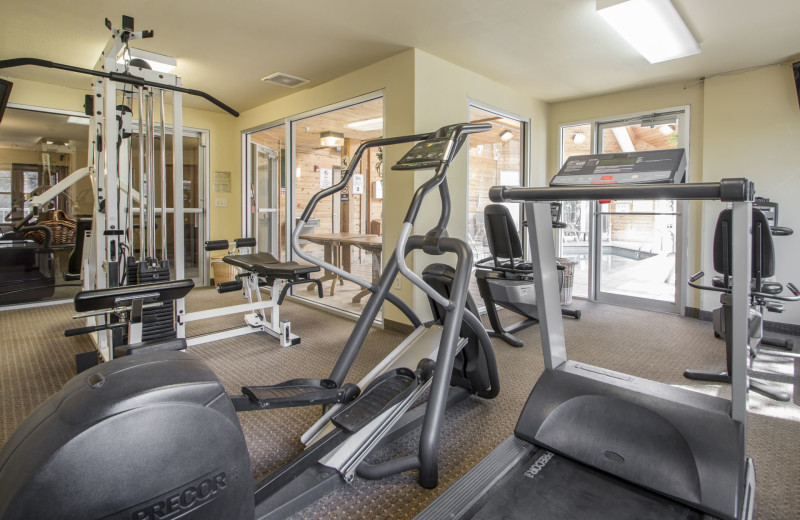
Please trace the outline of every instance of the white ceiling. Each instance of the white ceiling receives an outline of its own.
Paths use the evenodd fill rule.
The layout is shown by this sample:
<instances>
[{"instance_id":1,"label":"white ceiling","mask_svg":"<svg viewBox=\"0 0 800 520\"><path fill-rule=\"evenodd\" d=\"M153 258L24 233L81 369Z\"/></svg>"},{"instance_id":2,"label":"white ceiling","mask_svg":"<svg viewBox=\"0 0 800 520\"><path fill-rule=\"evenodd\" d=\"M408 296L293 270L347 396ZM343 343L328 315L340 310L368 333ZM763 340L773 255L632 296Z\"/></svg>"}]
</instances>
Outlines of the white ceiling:
<instances>
[{"instance_id":1,"label":"white ceiling","mask_svg":"<svg viewBox=\"0 0 800 520\"><path fill-rule=\"evenodd\" d=\"M399 0L392 2L369 0L196 0L192 1L38 0L4 2L0 24L0 58L34 57L92 69L110 34L102 23L107 16L118 27L123 13L135 17L137 30L155 29L155 38L136 42L143 49L176 57L184 87L205 91L241 111L319 84L369 64L414 47L549 102L559 101L673 81L691 81L719 73L785 61L800 56L800 0L671 0L703 49L699 55L652 65L630 48L595 12L595 0ZM87 76L29 67L0 70L0 74L78 87L88 86ZM311 79L310 83L295 90L263 83L258 79L278 71ZM187 105L213 109L208 102L184 98Z\"/></svg>"}]
</instances>

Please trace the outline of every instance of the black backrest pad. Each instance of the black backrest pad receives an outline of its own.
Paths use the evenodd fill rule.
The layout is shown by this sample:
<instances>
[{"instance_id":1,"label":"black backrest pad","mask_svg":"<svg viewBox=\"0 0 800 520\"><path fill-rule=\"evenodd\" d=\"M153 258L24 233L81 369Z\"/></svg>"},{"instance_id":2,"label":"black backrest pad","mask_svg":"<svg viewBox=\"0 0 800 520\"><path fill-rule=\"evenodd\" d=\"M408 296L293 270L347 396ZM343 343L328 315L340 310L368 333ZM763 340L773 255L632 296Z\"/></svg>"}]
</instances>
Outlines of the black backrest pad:
<instances>
[{"instance_id":1,"label":"black backrest pad","mask_svg":"<svg viewBox=\"0 0 800 520\"><path fill-rule=\"evenodd\" d=\"M133 285L79 292L74 298L75 311L80 312L109 309L119 305L125 305L133 299L146 296L145 303L158 301L163 302L185 297L195 285L191 279L180 280Z\"/></svg>"},{"instance_id":2,"label":"black backrest pad","mask_svg":"<svg viewBox=\"0 0 800 520\"><path fill-rule=\"evenodd\" d=\"M774 245L768 221L766 215L760 210L753 208L752 219L752 239L751 250L755 253L760 250L760 256L753 254L752 261L751 277L755 277L760 267L762 278L774 276L775 270L775 258ZM732 254L732 209L724 209L719 215L715 231L713 246L713 263L715 271L724 275L726 268L731 270ZM728 272L728 275L733 275L733 272Z\"/></svg>"},{"instance_id":3,"label":"black backrest pad","mask_svg":"<svg viewBox=\"0 0 800 520\"><path fill-rule=\"evenodd\" d=\"M509 210L505 205L499 204L490 204L484 208L484 217L485 229L491 254L495 257L504 258L518 258L523 256L522 244L516 227Z\"/></svg>"}]
</instances>

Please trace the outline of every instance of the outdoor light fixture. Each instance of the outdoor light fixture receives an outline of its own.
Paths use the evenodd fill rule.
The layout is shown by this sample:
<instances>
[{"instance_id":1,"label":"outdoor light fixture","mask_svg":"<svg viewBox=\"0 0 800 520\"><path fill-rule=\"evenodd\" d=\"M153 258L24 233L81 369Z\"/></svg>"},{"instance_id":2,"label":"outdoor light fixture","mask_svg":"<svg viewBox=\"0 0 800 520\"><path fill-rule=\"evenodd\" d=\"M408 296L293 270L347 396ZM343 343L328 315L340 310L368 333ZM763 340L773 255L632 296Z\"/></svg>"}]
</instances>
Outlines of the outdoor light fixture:
<instances>
[{"instance_id":1,"label":"outdoor light fixture","mask_svg":"<svg viewBox=\"0 0 800 520\"><path fill-rule=\"evenodd\" d=\"M325 131L320 134L321 145L327 147L339 147L343 146L344 142L344 135L341 133L329 131Z\"/></svg>"},{"instance_id":2,"label":"outdoor light fixture","mask_svg":"<svg viewBox=\"0 0 800 520\"><path fill-rule=\"evenodd\" d=\"M117 64L123 64L127 55L130 60L136 59L140 59L146 62L150 65L151 69L158 72L167 73L171 72L177 65L177 61L175 58L139 49L129 48L129 54L125 53L124 49L117 58Z\"/></svg>"},{"instance_id":3,"label":"outdoor light fixture","mask_svg":"<svg viewBox=\"0 0 800 520\"><path fill-rule=\"evenodd\" d=\"M597 13L631 45L651 63L656 63L698 54L700 49L684 22L669 0L597 0L596 7Z\"/></svg>"},{"instance_id":4,"label":"outdoor light fixture","mask_svg":"<svg viewBox=\"0 0 800 520\"><path fill-rule=\"evenodd\" d=\"M503 142L507 142L513 138L513 134L510 130L505 130L500 134L500 138Z\"/></svg>"},{"instance_id":5,"label":"outdoor light fixture","mask_svg":"<svg viewBox=\"0 0 800 520\"><path fill-rule=\"evenodd\" d=\"M577 144L582 144L586 139L586 134L580 132L575 134L573 138L573 142Z\"/></svg>"},{"instance_id":6,"label":"outdoor light fixture","mask_svg":"<svg viewBox=\"0 0 800 520\"><path fill-rule=\"evenodd\" d=\"M349 123L345 127L358 131L369 131L382 130L383 126L383 118L375 118L371 119Z\"/></svg>"}]
</instances>

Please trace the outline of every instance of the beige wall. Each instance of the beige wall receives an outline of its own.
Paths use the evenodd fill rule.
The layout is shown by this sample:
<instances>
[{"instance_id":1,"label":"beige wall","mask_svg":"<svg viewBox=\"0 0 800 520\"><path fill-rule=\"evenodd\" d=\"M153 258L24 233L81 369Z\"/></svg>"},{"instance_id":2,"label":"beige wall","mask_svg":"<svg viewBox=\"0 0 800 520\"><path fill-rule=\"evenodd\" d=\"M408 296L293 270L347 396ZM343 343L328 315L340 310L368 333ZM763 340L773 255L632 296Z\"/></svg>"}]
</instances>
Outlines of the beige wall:
<instances>
[{"instance_id":1,"label":"beige wall","mask_svg":"<svg viewBox=\"0 0 800 520\"><path fill-rule=\"evenodd\" d=\"M702 157L703 181L714 181L726 177L745 177L755 182L756 194L779 203L779 224L794 228L795 234L788 237L775 237L776 257L776 277L779 282L800 282L800 206L797 202L800 191L800 109L790 66L766 68L745 73L711 78L705 82L705 118ZM703 268L706 273L713 272L710 245L718 212L722 206L709 204L705 208L703 216ZM764 317L768 320L795 324L800 324L800 303L787 303L784 314L769 313ZM712 294L703 294L703 309L712 309L718 305L718 299Z\"/></svg>"}]
</instances>

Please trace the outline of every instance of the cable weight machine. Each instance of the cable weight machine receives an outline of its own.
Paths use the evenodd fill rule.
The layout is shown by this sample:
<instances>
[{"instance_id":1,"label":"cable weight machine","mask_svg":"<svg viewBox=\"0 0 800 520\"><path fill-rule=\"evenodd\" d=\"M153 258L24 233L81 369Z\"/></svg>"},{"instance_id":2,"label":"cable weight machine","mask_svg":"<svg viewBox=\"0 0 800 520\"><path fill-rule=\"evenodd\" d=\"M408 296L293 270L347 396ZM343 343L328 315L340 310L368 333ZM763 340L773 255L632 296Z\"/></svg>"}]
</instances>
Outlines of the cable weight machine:
<instances>
[{"instance_id":1,"label":"cable weight machine","mask_svg":"<svg viewBox=\"0 0 800 520\"><path fill-rule=\"evenodd\" d=\"M167 282L184 279L183 174L183 146L182 97L184 93L205 98L235 117L239 113L205 92L183 88L180 78L173 74L152 70L144 60L130 59L129 44L134 41L154 37L154 30L135 31L133 17L122 16L122 28L115 28L107 18L105 24L112 34L93 70L32 58L0 59L0 69L22 66L33 66L63 70L93 76L92 94L86 96L85 111L90 118L88 166L96 201L93 216L92 230L87 236L84 252L82 283L84 292L118 287L124 285ZM113 358L113 348L129 340L118 323L125 318L125 302L112 309L96 309L78 313L75 318L86 318L87 326L75 331L92 332L98 349L105 359ZM171 303L145 309L142 340L181 336L183 331L176 331L175 316L185 313L184 298L178 298ZM167 196L166 112L168 103L172 109L172 171L174 224L172 229L173 251L168 251ZM134 157L138 158L138 174L134 175ZM139 145L134 148L134 135ZM157 105L159 118L154 117ZM157 182L161 195L157 197Z\"/></svg>"}]
</instances>

